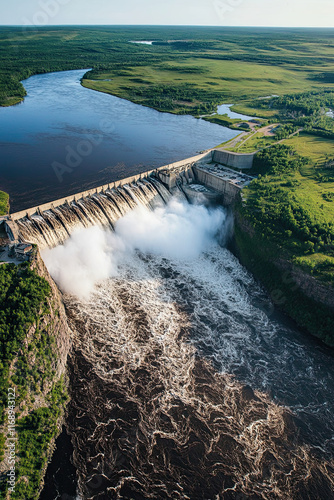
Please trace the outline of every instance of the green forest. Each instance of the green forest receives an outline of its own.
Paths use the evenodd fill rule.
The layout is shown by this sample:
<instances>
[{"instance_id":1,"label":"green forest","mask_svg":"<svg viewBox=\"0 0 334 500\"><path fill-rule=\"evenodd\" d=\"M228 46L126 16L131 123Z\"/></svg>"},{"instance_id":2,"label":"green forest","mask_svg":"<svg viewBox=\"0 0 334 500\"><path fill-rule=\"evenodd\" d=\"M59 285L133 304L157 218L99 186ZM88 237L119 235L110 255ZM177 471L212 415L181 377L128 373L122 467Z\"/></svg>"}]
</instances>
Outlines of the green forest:
<instances>
[{"instance_id":1,"label":"green forest","mask_svg":"<svg viewBox=\"0 0 334 500\"><path fill-rule=\"evenodd\" d=\"M9 195L6 193L2 191L0 191L0 216L5 215L9 212Z\"/></svg>"},{"instance_id":2,"label":"green forest","mask_svg":"<svg viewBox=\"0 0 334 500\"><path fill-rule=\"evenodd\" d=\"M278 144L261 151L255 156L252 173L258 176L243 192L243 204L239 206L238 211L254 230L253 241L247 241L247 236L237 231L237 237L245 260L253 271L271 288L277 287L281 277L272 263L280 258L292 263L325 285L332 287L334 283L334 219L333 196L334 176L328 176L328 170L332 171L333 160L324 159L316 164L312 158L300 155L292 146L285 144ZM296 290L291 293L291 288L282 284L289 299L286 309L301 325L330 345L334 345L334 323L325 307L311 303L304 297L300 298ZM253 268L256 261L261 263L259 267ZM302 310L301 303L305 304L306 310ZM304 137L294 141L303 141Z\"/></svg>"},{"instance_id":3,"label":"green forest","mask_svg":"<svg viewBox=\"0 0 334 500\"><path fill-rule=\"evenodd\" d=\"M15 493L11 493L11 498L19 500L34 499L38 498L38 494L48 456L50 442L58 433L57 422L67 396L63 379L53 384L55 374L52 366L55 353L55 341L51 332L42 325L43 317L49 313L49 302L51 291L49 283L30 268L29 262L18 266L11 264L0 265L0 415L3 431L0 435L0 456L2 461L5 455L6 433L5 429L7 397L8 387L15 387L17 396L16 402L17 430L19 439L17 453L18 459L16 475L17 479ZM3 476L0 483L0 498L6 498L7 481ZM34 409L35 400L45 399L46 406Z\"/></svg>"}]
</instances>

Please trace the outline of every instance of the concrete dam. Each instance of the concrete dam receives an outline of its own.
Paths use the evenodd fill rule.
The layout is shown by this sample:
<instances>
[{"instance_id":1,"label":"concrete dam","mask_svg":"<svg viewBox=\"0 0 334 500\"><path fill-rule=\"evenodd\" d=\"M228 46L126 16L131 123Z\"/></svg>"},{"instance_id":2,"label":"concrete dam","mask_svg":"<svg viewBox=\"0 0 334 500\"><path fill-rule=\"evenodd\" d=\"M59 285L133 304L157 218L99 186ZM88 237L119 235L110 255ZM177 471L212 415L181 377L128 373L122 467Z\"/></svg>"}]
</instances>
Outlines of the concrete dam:
<instances>
[{"instance_id":1,"label":"concrete dam","mask_svg":"<svg viewBox=\"0 0 334 500\"><path fill-rule=\"evenodd\" d=\"M229 158L233 158L233 152L226 155L220 150L213 150L169 165L76 194L0 218L0 222L12 243L16 244L28 242L38 244L40 248L51 248L63 243L73 232L78 227L89 227L95 225L101 225L107 227L113 227L116 221L138 205L154 208L158 204L167 203L170 197L177 192L191 202L196 203L209 203L215 201L227 206L233 204L241 189L249 183L252 178L242 172L238 172L221 163L222 159L230 164ZM239 162L239 168L250 168L249 158L243 163L240 158L244 155L238 155L238 159L231 161L236 164Z\"/></svg>"}]
</instances>

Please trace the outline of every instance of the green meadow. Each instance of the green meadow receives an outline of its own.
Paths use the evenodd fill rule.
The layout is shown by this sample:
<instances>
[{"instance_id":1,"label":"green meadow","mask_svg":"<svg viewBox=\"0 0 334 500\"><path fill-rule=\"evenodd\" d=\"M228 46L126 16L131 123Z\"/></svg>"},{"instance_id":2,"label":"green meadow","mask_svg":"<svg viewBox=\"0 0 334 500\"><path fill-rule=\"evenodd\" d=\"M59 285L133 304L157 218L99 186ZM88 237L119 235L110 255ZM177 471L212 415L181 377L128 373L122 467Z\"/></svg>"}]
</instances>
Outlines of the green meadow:
<instances>
[{"instance_id":1,"label":"green meadow","mask_svg":"<svg viewBox=\"0 0 334 500\"><path fill-rule=\"evenodd\" d=\"M109 93L164 111L197 115L214 112L217 104L229 102L237 105L237 109L253 116L272 117L272 110L257 109L252 102L255 98L299 92L326 87L334 88L334 62L332 57L334 44L334 29L286 29L207 27L112 27L90 27L0 28L0 105L10 105L24 98L25 92L20 80L37 73L83 68L92 68L83 84L88 88ZM153 45L132 44L130 41L153 40Z\"/></svg>"}]
</instances>

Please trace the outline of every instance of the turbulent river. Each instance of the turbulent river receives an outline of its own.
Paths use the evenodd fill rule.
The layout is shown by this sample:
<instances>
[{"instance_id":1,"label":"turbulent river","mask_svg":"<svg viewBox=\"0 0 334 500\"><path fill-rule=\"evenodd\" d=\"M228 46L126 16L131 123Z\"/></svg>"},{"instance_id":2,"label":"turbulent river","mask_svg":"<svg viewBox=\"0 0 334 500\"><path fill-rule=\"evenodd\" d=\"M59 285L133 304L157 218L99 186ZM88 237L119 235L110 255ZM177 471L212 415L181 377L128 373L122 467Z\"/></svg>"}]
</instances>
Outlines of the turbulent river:
<instances>
[{"instance_id":1,"label":"turbulent river","mask_svg":"<svg viewBox=\"0 0 334 500\"><path fill-rule=\"evenodd\" d=\"M70 358L71 400L68 411L67 426L74 447L73 462L77 470L79 499L189 499L193 500L236 499L334 499L334 444L333 401L334 373L332 352L297 330L274 312L265 293L224 244L230 223L229 216L221 209L209 210L201 206L191 206L183 199L172 199L165 205L131 210L116 223L114 233L91 226L74 235L64 245L44 252L44 258L52 274L63 289L69 322L74 333L74 348Z\"/></svg>"}]
</instances>

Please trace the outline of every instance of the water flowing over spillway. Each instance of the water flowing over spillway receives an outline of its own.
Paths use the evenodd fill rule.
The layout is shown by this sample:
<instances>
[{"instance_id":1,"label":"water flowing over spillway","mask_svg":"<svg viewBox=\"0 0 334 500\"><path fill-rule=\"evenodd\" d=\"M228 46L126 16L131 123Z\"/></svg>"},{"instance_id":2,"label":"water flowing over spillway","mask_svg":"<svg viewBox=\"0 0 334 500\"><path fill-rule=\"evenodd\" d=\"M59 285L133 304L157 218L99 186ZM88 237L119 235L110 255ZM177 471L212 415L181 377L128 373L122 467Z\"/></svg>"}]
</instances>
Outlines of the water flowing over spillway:
<instances>
[{"instance_id":1,"label":"water flowing over spillway","mask_svg":"<svg viewBox=\"0 0 334 500\"><path fill-rule=\"evenodd\" d=\"M64 243L76 228L86 228L96 225L112 227L118 219L137 206L141 205L153 208L160 201L166 202L171 195L166 188L157 180L150 178L150 180L144 179L135 183L114 189L107 190L103 193L96 193L95 195L56 207L17 221L20 236L22 240L38 244L40 249L51 248Z\"/></svg>"},{"instance_id":2,"label":"water flowing over spillway","mask_svg":"<svg viewBox=\"0 0 334 500\"><path fill-rule=\"evenodd\" d=\"M90 295L81 299L70 293L64 295L68 318L74 334L74 347L69 364L71 401L69 405L67 423L74 447L73 461L77 469L79 496L84 499L188 499L192 500L241 499L332 499L334 488L333 360L332 353L275 318L266 295L233 255L212 237L203 248L201 239L192 241L198 252L181 252L184 242L180 228L189 236L195 227L204 233L212 218L224 228L227 219L200 207L189 208L184 200L170 209L170 194L155 181L140 183L83 203L83 208L76 203L54 216L66 230L58 240L65 240L77 223L70 225L69 213L86 213L82 231L88 241L92 225L112 226L116 230L110 238L123 239L125 252L118 251L117 272L96 282ZM43 213L44 227L27 220L23 225L38 236L47 230L41 241L55 245L51 223ZM168 238L180 251L165 253L161 243L159 220L165 222ZM151 241L147 248L141 244L143 237ZM145 207L150 215L138 211L138 207Z\"/></svg>"}]
</instances>

